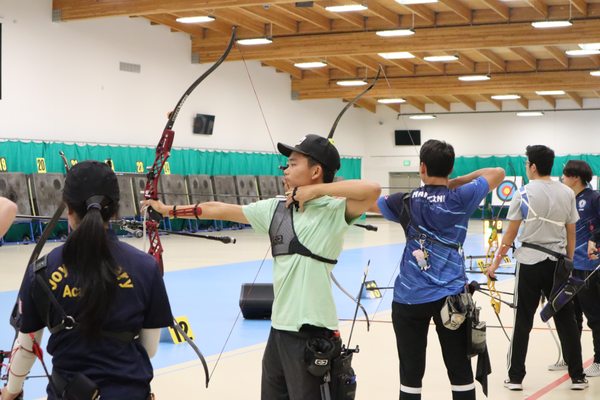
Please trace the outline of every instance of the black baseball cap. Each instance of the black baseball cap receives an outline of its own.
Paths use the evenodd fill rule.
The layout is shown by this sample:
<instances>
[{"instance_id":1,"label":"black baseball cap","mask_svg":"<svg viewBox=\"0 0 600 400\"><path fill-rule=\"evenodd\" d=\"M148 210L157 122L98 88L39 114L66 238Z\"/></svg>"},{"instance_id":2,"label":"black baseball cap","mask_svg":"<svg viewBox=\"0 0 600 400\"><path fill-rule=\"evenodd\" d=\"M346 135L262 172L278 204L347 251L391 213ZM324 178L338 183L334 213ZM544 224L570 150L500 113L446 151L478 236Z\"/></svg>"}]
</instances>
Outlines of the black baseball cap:
<instances>
[{"instance_id":1,"label":"black baseball cap","mask_svg":"<svg viewBox=\"0 0 600 400\"><path fill-rule=\"evenodd\" d=\"M69 171L66 176L63 192L63 200L68 204L76 205L85 204L87 200L94 196L105 196L102 206L112 202L117 203L120 197L120 193L117 178L115 174L107 164L103 162L89 160L80 162L73 166Z\"/></svg>"},{"instance_id":2,"label":"black baseball cap","mask_svg":"<svg viewBox=\"0 0 600 400\"><path fill-rule=\"evenodd\" d=\"M287 157L289 157L292 152L297 152L312 158L321 164L327 169L336 173L340 168L340 156L338 151L334 145L326 138L318 135L310 134L305 136L294 146L287 145L279 142L277 145L279 152Z\"/></svg>"}]
</instances>

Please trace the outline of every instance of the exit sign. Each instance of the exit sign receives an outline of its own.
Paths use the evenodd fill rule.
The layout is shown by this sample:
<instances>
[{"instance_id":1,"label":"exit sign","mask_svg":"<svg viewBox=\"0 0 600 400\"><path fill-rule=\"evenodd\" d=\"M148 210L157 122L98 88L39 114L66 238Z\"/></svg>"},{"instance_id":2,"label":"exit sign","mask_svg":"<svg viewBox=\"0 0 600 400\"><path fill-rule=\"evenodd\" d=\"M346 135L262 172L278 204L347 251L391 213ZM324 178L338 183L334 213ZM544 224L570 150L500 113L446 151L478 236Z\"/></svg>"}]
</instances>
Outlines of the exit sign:
<instances>
[{"instance_id":1,"label":"exit sign","mask_svg":"<svg viewBox=\"0 0 600 400\"><path fill-rule=\"evenodd\" d=\"M403 162L403 166L409 166L411 165L411 161L409 160L404 160Z\"/></svg>"}]
</instances>

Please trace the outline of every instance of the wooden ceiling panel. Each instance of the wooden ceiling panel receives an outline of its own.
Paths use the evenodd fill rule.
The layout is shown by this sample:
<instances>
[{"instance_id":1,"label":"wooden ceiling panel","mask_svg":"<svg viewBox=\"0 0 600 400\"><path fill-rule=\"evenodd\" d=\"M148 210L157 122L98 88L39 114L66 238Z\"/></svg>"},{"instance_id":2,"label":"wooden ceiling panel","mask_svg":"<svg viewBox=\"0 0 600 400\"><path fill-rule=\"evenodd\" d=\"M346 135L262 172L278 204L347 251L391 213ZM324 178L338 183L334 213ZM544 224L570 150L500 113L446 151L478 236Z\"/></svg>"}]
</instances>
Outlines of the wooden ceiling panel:
<instances>
[{"instance_id":1,"label":"wooden ceiling panel","mask_svg":"<svg viewBox=\"0 0 600 400\"><path fill-rule=\"evenodd\" d=\"M342 0L320 0L307 7L299 7L294 0L273 0L265 4L263 0L101 0L53 0L54 19L63 21L110 16L142 16L154 23L191 35L193 59L203 63L213 62L221 56L234 25L238 27L238 38L272 36L273 44L257 46L240 46L246 60L253 60L290 75L292 88L303 99L333 98L350 99L363 89L338 87L334 81L342 79L371 79L382 65L386 75L358 105L374 113L377 99L383 97L404 97L413 108L424 111L427 103L448 111L456 101L473 110L477 110L477 101L485 101L498 109L502 109L502 102L491 99L486 93L498 94L519 93L522 97L516 101L526 110L531 100L543 100L551 107L556 107L556 99L569 100L582 109L586 98L600 98L600 79L589 75L589 71L600 68L600 56L568 57L564 50L576 49L581 42L596 42L600 35L600 0L573 0L569 8L569 0L441 0L436 4L402 5L392 0L368 0L365 12L336 13L325 10L328 5L349 3ZM542 30L533 28L530 22L545 19L568 19L574 21L570 28ZM415 35L407 37L385 38L376 35L375 31L413 27ZM202 24L184 24L174 21L178 16L213 15L217 20ZM294 61L327 61L328 67L304 71L294 66ZM426 55L457 54L459 61L442 63L424 61ZM489 74L493 79L482 82L462 82L457 79L460 74ZM382 58L378 53L410 51L416 58L391 60ZM568 93L561 97L539 97L534 90L564 89ZM242 60L240 51L233 50L226 61ZM391 109L400 110L400 106L392 104ZM362 4L362 0L352 0L353 3Z\"/></svg>"}]
</instances>

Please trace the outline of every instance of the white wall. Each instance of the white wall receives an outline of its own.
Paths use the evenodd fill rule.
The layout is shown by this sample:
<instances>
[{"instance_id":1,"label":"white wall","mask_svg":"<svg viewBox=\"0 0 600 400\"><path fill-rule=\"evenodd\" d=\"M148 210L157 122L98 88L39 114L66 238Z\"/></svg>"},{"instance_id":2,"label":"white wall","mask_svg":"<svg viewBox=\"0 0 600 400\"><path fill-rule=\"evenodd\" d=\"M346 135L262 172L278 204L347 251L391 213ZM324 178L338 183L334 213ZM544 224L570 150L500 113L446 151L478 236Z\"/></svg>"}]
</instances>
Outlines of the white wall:
<instances>
[{"instance_id":1,"label":"white wall","mask_svg":"<svg viewBox=\"0 0 600 400\"><path fill-rule=\"evenodd\" d=\"M374 140L368 140L363 162L363 178L378 181L385 186L389 180L389 172L418 171L418 146L394 146L394 130L421 129L421 143L429 139L445 140L453 145L457 156L484 156L489 155L524 154L526 146L530 144L543 144L553 148L556 154L583 153L600 153L600 111L595 110L573 111L545 111L544 117L518 117L513 113L506 113L438 115L437 119L421 121L412 120L405 116L398 118L396 114L380 107L377 121L367 123L367 131ZM600 102L596 101L586 101L584 107L599 107ZM565 100L556 107L571 108L575 105ZM403 160L410 160L411 166L403 166ZM530 108L536 108L544 105L534 104Z\"/></svg>"},{"instance_id":2,"label":"white wall","mask_svg":"<svg viewBox=\"0 0 600 400\"><path fill-rule=\"evenodd\" d=\"M148 145L155 145L166 122L166 115L186 89L209 65L191 64L191 47L189 35L174 32L163 26L153 26L145 19L115 18L55 23L51 22L51 0L0 0L0 20L3 30L2 59L3 65L2 98L0 102L0 138L9 138ZM175 125L175 147L190 147L274 151L243 64L239 61L223 64L200 85L185 104ZM292 101L289 76L251 61L248 66L275 141L294 143L306 133L327 134L343 104L340 100ZM364 150L364 122L376 118L362 108L348 111L340 123L336 135L336 143L343 155L361 155ZM214 133L210 136L192 134L192 120L195 113L216 114ZM141 64L141 74L119 71L119 61Z\"/></svg>"}]
</instances>

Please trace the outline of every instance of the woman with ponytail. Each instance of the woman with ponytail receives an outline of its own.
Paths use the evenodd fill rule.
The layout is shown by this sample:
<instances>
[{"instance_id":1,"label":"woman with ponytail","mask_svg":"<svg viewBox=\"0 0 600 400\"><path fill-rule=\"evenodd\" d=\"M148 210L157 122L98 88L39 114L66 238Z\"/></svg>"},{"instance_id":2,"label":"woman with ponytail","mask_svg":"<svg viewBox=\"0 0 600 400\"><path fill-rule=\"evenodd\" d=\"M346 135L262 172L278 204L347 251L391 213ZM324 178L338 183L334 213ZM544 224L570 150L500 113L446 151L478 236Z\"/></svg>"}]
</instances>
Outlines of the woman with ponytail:
<instances>
[{"instance_id":1,"label":"woman with ponytail","mask_svg":"<svg viewBox=\"0 0 600 400\"><path fill-rule=\"evenodd\" d=\"M44 326L48 327L51 333L46 351L52 355L52 377L47 389L48 399L95 399L100 395L103 400L117 399L144 400L151 398L150 388L153 372L149 358L156 354L161 328L171 325L172 315L163 280L155 260L150 256L118 240L114 232L109 229L109 220L117 215L119 204L119 190L115 174L106 164L95 161L84 161L74 166L66 176L63 199L68 208L68 221L72 230L65 244L53 250L49 254L28 267L19 294L20 326L9 369L8 385L2 391L1 400L11 400L18 397L26 377L35 360L34 346L40 342Z\"/></svg>"}]
</instances>

